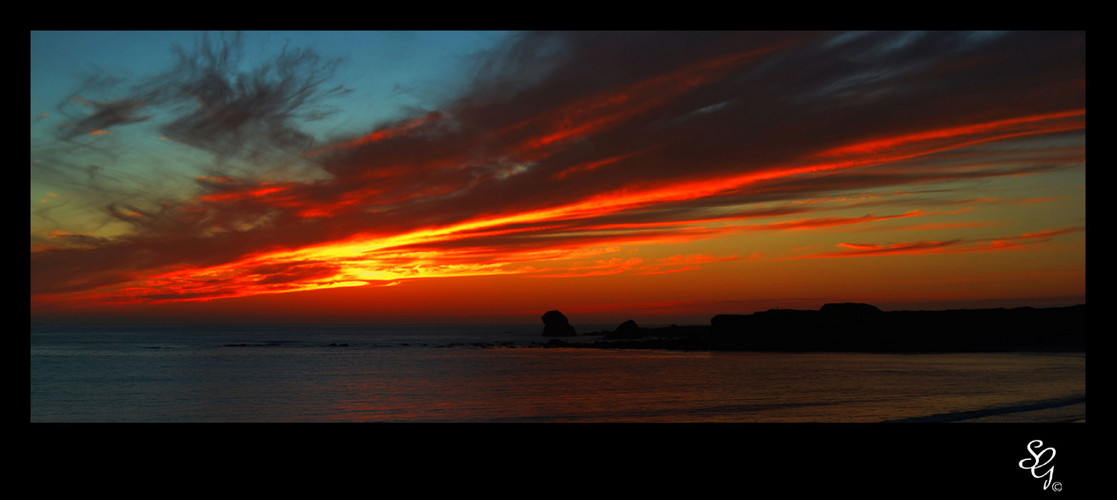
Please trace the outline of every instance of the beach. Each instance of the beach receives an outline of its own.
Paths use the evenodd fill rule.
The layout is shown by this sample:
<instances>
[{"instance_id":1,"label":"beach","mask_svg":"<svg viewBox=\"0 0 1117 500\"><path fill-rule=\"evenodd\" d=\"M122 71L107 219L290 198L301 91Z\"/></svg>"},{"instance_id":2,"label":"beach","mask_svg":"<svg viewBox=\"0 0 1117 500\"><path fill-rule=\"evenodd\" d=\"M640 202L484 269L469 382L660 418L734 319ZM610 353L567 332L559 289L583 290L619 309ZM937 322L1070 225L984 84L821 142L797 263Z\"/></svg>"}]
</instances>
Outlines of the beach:
<instances>
[{"instance_id":1,"label":"beach","mask_svg":"<svg viewBox=\"0 0 1117 500\"><path fill-rule=\"evenodd\" d=\"M87 328L69 327L31 333L31 422L652 422L825 423L936 422L1075 422L1085 420L1085 356L1081 353L941 353L937 354L729 352L556 347L542 347L537 327L411 327L400 329L369 327L176 327Z\"/></svg>"}]
</instances>

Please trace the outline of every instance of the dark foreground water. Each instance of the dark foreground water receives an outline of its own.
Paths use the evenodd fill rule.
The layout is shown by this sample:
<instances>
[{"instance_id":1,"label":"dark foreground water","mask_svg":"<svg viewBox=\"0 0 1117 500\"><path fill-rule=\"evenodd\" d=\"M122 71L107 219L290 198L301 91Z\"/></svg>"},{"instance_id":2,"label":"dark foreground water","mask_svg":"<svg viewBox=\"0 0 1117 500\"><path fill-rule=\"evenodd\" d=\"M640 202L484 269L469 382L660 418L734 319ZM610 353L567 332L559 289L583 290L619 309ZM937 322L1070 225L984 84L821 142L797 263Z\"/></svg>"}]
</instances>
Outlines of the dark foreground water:
<instances>
[{"instance_id":1,"label":"dark foreground water","mask_svg":"<svg viewBox=\"0 0 1117 500\"><path fill-rule=\"evenodd\" d=\"M1085 419L1085 356L1081 354L1017 353L918 354L691 352L620 349L543 348L538 326L392 327L320 326L32 326L30 338L30 421L35 422L767 422L1010 421L1076 421Z\"/></svg>"}]
</instances>

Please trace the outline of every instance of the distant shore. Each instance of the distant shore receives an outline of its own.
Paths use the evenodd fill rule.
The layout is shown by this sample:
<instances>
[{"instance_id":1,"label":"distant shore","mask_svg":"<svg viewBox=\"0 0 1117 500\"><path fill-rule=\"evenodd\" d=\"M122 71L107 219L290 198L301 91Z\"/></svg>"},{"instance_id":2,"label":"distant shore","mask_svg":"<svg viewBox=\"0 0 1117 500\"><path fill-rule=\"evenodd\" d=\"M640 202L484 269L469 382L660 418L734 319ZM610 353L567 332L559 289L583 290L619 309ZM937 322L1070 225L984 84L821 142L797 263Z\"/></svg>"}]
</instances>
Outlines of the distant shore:
<instances>
[{"instance_id":1,"label":"distant shore","mask_svg":"<svg viewBox=\"0 0 1117 500\"><path fill-rule=\"evenodd\" d=\"M1014 406L962 412L933 415L924 417L886 421L885 423L895 422L912 423L926 422L931 423L955 422L974 423L1085 423L1086 407L1085 397L1042 401Z\"/></svg>"},{"instance_id":2,"label":"distant shore","mask_svg":"<svg viewBox=\"0 0 1117 500\"><path fill-rule=\"evenodd\" d=\"M542 347L605 348L615 349L628 348L686 350L806 351L827 352L1007 352L1012 351L1085 352L1085 305L1052 308L964 309L937 311L883 311L869 304L851 303L825 304L820 310L775 309L746 315L716 315L708 325L673 326L654 328L641 327L631 320L624 322L614 330L575 334L573 326L565 325L562 330L571 333L558 336L545 334L555 330L553 323L546 326L544 337L551 337ZM595 341L586 341L585 337L596 337ZM568 337L580 337L572 342Z\"/></svg>"}]
</instances>

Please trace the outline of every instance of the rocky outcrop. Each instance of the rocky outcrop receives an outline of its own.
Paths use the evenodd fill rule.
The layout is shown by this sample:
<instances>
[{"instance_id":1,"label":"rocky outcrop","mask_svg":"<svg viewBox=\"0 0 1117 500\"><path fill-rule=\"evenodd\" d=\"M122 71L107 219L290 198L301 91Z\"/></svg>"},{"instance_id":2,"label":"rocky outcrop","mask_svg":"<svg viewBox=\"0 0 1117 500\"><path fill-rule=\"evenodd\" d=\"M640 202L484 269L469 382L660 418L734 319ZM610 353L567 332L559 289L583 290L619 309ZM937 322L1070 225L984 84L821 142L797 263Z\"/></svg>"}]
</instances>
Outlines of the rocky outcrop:
<instances>
[{"instance_id":1,"label":"rocky outcrop","mask_svg":"<svg viewBox=\"0 0 1117 500\"><path fill-rule=\"evenodd\" d=\"M851 303L825 304L817 310L774 309L746 314L726 314L714 316L708 325L641 327L632 320L626 321L613 330L599 332L605 339L594 342L568 342L554 338L548 342L547 347L647 348L652 349L817 352L925 352L1084 351L1086 326L1085 305L1037 309L1027 307L930 311L885 311L869 304ZM544 336L552 337L577 335L565 316L559 310L543 314Z\"/></svg>"},{"instance_id":2,"label":"rocky outcrop","mask_svg":"<svg viewBox=\"0 0 1117 500\"><path fill-rule=\"evenodd\" d=\"M645 335L635 321L630 319L622 323L611 333L605 336L606 338L617 339L631 339L643 337Z\"/></svg>"},{"instance_id":3,"label":"rocky outcrop","mask_svg":"<svg viewBox=\"0 0 1117 500\"><path fill-rule=\"evenodd\" d=\"M750 315L718 315L711 319L711 349L748 350L821 351L954 352L1024 350L1062 350L1085 349L1085 306L1039 309L1026 308L929 311L883 311L869 304L841 303L825 305L817 311L780 309L757 312Z\"/></svg>"},{"instance_id":4,"label":"rocky outcrop","mask_svg":"<svg viewBox=\"0 0 1117 500\"><path fill-rule=\"evenodd\" d=\"M577 334L574 328L569 322L566 316L558 310L552 310L543 314L541 318L544 324L543 336L547 337L576 336Z\"/></svg>"},{"instance_id":5,"label":"rocky outcrop","mask_svg":"<svg viewBox=\"0 0 1117 500\"><path fill-rule=\"evenodd\" d=\"M826 315L851 317L849 316L861 316L879 314L883 312L875 306L863 303L855 303L848 302L844 303L828 303L823 305L819 310L819 312Z\"/></svg>"}]
</instances>

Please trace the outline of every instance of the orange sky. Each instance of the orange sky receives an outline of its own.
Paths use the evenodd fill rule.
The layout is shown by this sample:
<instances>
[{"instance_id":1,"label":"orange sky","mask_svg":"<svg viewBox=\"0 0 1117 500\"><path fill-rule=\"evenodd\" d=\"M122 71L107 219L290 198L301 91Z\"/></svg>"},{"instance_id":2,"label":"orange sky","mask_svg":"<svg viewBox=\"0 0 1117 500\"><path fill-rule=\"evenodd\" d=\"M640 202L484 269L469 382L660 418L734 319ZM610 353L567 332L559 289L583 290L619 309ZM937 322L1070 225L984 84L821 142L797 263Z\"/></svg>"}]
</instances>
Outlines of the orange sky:
<instances>
[{"instance_id":1,"label":"orange sky","mask_svg":"<svg viewBox=\"0 0 1117 500\"><path fill-rule=\"evenodd\" d=\"M195 321L536 322L544 310L561 309L576 323L706 323L711 315L773 308L815 308L828 301L861 301L887 309L1066 305L1085 302L1085 134L1084 33L515 33L479 58L457 97L346 133L320 131L294 113L313 96L355 106L351 92L313 94L326 78L296 88L267 76L282 73L283 58L260 67L255 87L229 85L216 93L177 95L215 72L176 71L147 80L143 95L107 99L57 123L32 122L31 318ZM191 68L227 69L200 55ZM180 161L191 166L152 171L151 166ZM228 82L244 81L244 75L228 70ZM143 142L147 126L159 141Z\"/></svg>"}]
</instances>

